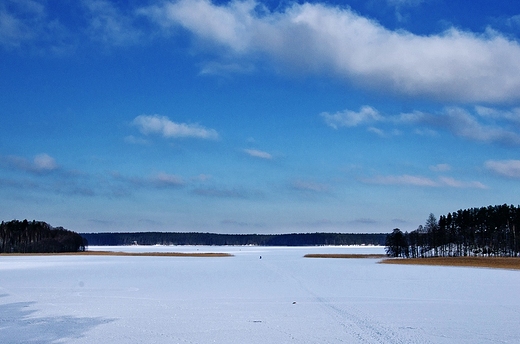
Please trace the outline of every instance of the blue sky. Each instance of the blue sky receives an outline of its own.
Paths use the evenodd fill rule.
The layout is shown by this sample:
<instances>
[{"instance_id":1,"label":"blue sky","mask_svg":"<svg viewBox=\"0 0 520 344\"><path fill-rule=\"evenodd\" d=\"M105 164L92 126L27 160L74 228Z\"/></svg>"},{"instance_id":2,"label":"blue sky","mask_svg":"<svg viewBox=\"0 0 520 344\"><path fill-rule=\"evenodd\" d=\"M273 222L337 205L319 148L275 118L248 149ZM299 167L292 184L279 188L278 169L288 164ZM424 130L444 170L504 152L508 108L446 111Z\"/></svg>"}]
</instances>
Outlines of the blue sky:
<instances>
[{"instance_id":1,"label":"blue sky","mask_svg":"<svg viewBox=\"0 0 520 344\"><path fill-rule=\"evenodd\" d=\"M506 203L517 205L520 176L520 6L516 1L368 0L312 2L272 1L118 1L100 0L62 1L5 0L0 6L0 219L36 219L81 232L128 231L196 231L230 233L343 232L390 232L394 227L413 231L432 213L440 215L460 209Z\"/></svg>"}]
</instances>

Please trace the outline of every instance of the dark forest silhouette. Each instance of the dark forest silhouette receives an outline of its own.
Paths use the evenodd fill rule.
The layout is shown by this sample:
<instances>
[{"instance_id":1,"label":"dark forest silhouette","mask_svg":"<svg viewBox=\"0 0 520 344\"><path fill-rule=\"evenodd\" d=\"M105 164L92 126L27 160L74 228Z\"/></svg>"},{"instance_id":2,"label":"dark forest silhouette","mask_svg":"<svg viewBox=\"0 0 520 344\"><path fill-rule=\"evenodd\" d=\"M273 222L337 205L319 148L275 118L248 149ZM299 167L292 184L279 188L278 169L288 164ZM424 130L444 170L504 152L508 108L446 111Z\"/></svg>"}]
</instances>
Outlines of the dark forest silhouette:
<instances>
[{"instance_id":1,"label":"dark forest silhouette","mask_svg":"<svg viewBox=\"0 0 520 344\"><path fill-rule=\"evenodd\" d=\"M489 256L502 257L520 257L520 207L505 204L499 205L461 210L440 216L438 222L434 214L430 214L424 226L419 226L419 228L409 233L404 233L398 228L394 229L392 233L387 236L386 243L386 251L389 256L410 258L431 257Z\"/></svg>"},{"instance_id":2,"label":"dark forest silhouette","mask_svg":"<svg viewBox=\"0 0 520 344\"><path fill-rule=\"evenodd\" d=\"M39 221L15 220L0 223L0 253L55 253L85 251L86 242L79 234L61 227L55 228L44 222Z\"/></svg>"},{"instance_id":3,"label":"dark forest silhouette","mask_svg":"<svg viewBox=\"0 0 520 344\"><path fill-rule=\"evenodd\" d=\"M147 245L245 245L272 246L311 246L334 245L384 245L387 234L382 233L378 234L354 233L310 233L288 234L232 234L169 232L135 232L121 233L82 233L81 235L88 240L90 245L130 245L134 244Z\"/></svg>"}]
</instances>

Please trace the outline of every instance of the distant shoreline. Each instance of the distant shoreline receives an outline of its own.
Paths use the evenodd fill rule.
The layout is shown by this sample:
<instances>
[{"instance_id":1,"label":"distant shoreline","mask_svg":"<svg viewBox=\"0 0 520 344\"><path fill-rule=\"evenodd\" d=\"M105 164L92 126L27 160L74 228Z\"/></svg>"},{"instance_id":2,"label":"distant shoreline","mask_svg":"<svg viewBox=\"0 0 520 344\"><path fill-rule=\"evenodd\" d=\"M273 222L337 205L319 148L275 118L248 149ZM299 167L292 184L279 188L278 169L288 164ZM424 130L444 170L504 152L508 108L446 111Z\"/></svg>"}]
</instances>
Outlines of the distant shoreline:
<instances>
[{"instance_id":1,"label":"distant shoreline","mask_svg":"<svg viewBox=\"0 0 520 344\"><path fill-rule=\"evenodd\" d=\"M158 257L156 256L171 257L231 257L234 255L227 253L199 252L129 252L103 251L84 251L80 252L52 253L4 253L0 254L0 256L67 256L71 255L76 256L151 256Z\"/></svg>"},{"instance_id":2,"label":"distant shoreline","mask_svg":"<svg viewBox=\"0 0 520 344\"><path fill-rule=\"evenodd\" d=\"M88 246L115 246L144 245L182 245L233 246L246 246L250 245L257 246L347 246L352 245L385 246L386 240L388 234L384 233L301 233L275 234L228 234L193 232L104 232L100 233L79 233L85 239Z\"/></svg>"},{"instance_id":3,"label":"distant shoreline","mask_svg":"<svg viewBox=\"0 0 520 344\"><path fill-rule=\"evenodd\" d=\"M374 259L387 257L386 255L382 254L336 254L332 253L334 254L308 254L304 255L304 258L327 258L346 259L350 259L369 258L374 258Z\"/></svg>"},{"instance_id":4,"label":"distant shoreline","mask_svg":"<svg viewBox=\"0 0 520 344\"><path fill-rule=\"evenodd\" d=\"M443 266L466 267L494 268L503 269L511 269L520 270L520 257L434 257L430 258L407 258L403 259L399 258L390 258L382 260L380 263L387 264L416 265Z\"/></svg>"}]
</instances>

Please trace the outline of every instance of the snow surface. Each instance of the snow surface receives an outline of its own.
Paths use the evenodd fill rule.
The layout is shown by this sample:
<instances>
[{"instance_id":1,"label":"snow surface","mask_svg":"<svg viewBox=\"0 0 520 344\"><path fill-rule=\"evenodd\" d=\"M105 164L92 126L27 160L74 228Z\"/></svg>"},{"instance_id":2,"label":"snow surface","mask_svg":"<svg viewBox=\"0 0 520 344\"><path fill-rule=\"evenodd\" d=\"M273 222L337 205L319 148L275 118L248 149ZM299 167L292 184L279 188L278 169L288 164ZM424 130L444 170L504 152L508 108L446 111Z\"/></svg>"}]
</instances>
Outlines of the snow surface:
<instances>
[{"instance_id":1,"label":"snow surface","mask_svg":"<svg viewBox=\"0 0 520 344\"><path fill-rule=\"evenodd\" d=\"M320 259L302 258L305 253L383 253L382 247L274 247L131 246L127 247L90 247L90 250L108 250L134 252L229 252L236 256L219 258L176 257L92 256L0 256L0 343L8 343L516 343L520 342L520 271L454 267L409 266L378 264L379 259Z\"/></svg>"}]
</instances>

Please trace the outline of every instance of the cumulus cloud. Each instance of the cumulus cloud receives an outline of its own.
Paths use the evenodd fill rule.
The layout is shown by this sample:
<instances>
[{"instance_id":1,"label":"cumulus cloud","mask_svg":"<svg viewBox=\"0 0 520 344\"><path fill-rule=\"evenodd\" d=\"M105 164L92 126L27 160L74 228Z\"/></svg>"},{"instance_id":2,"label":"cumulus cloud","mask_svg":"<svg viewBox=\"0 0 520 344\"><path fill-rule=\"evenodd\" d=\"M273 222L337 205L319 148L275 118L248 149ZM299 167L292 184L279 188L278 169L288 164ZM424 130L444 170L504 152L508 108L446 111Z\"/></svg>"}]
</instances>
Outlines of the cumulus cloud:
<instances>
[{"instance_id":1,"label":"cumulus cloud","mask_svg":"<svg viewBox=\"0 0 520 344\"><path fill-rule=\"evenodd\" d=\"M238 1L217 5L207 0L168 1L141 9L140 12L166 31L179 27L186 29L201 41L208 42L209 46L227 48L226 56L232 54L239 57L256 56L261 53L296 70L319 73L330 73L370 87L411 96L427 96L448 100L483 102L500 102L520 99L520 44L496 32L477 34L452 28L440 34L418 35L401 30L393 31L344 7L335 7L323 4L294 4L280 11L258 10L262 5L252 0Z\"/></svg>"},{"instance_id":2,"label":"cumulus cloud","mask_svg":"<svg viewBox=\"0 0 520 344\"><path fill-rule=\"evenodd\" d=\"M159 134L166 138L188 138L211 139L218 139L218 133L213 129L208 129L198 124L175 123L165 116L155 115L139 115L130 123L135 126L145 135L152 134Z\"/></svg>"},{"instance_id":3,"label":"cumulus cloud","mask_svg":"<svg viewBox=\"0 0 520 344\"><path fill-rule=\"evenodd\" d=\"M491 171L499 175L511 178L520 179L520 160L489 160L485 162L485 167Z\"/></svg>"},{"instance_id":4,"label":"cumulus cloud","mask_svg":"<svg viewBox=\"0 0 520 344\"><path fill-rule=\"evenodd\" d=\"M270 160L273 158L271 154L266 152L254 149L244 149L243 151L250 156L253 157L269 160Z\"/></svg>"},{"instance_id":5,"label":"cumulus cloud","mask_svg":"<svg viewBox=\"0 0 520 344\"><path fill-rule=\"evenodd\" d=\"M392 176L378 176L362 179L362 182L370 184L389 185L418 186L416 187L441 187L464 188L469 188L486 189L487 187L482 183L475 181L467 182L461 181L448 177L441 177L434 179L422 176L409 175L405 174L406 175Z\"/></svg>"},{"instance_id":6,"label":"cumulus cloud","mask_svg":"<svg viewBox=\"0 0 520 344\"><path fill-rule=\"evenodd\" d=\"M316 3L294 3L271 11L260 2L252 0L237 0L216 4L208 0L157 1L150 5L139 7L120 7L107 0L81 1L85 23L77 27L63 25L68 19L59 17L59 13L50 18L46 3L31 0L0 2L0 45L10 48L18 47L26 42L38 42L56 49L79 42L85 33L92 40L118 46L139 43L143 37L166 38L180 29L191 33L198 43L196 47L205 53L209 51L217 58L204 64L201 74L216 74L253 71L257 62L266 56L276 70L290 70L294 72L333 75L366 87L406 96L425 96L443 100L470 102L510 102L520 100L520 43L492 30L479 34L452 28L441 33L420 35L402 30L392 30L345 7ZM387 0L388 4L399 8L419 5L422 0ZM514 16L510 23L518 22Z\"/></svg>"}]
</instances>

